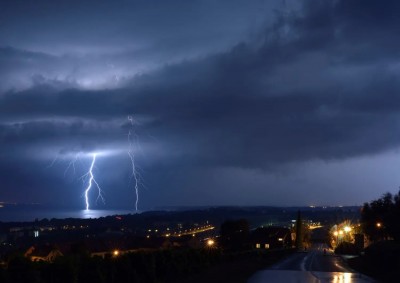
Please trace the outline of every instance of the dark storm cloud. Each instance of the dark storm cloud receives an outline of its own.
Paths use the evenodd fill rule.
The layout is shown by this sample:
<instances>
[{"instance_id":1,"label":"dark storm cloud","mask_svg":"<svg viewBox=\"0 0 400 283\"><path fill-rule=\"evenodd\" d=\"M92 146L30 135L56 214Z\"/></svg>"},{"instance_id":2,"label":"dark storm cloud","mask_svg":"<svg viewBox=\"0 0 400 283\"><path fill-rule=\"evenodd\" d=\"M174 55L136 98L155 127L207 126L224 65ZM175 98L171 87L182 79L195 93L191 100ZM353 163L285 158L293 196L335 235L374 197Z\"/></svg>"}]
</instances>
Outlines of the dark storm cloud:
<instances>
[{"instance_id":1,"label":"dark storm cloud","mask_svg":"<svg viewBox=\"0 0 400 283\"><path fill-rule=\"evenodd\" d=\"M249 33L270 20L270 7L274 5L266 1L257 1L256 5L247 5L245 0L225 1L183 1L179 0L169 1L96 1L63 1L56 3L52 1L2 1L0 12L0 46L8 47L0 49L1 65L7 72L2 72L2 82L0 90L17 89L25 89L35 84L32 80L40 80L66 83L88 87L95 85L97 89L114 86L126 77L130 78L137 74L150 71L163 65L198 56L205 56L210 53L226 49L246 37ZM8 57L5 61L1 53Z\"/></svg>"},{"instance_id":2,"label":"dark storm cloud","mask_svg":"<svg viewBox=\"0 0 400 283\"><path fill-rule=\"evenodd\" d=\"M111 134L118 135L118 132L112 132L117 124L112 121L99 121L75 119L63 121L61 120L51 120L17 122L0 125L0 136L4 146L20 146L27 147L30 145L37 144L48 147L50 142L54 144L61 144L70 143L75 140L91 140L93 144L95 140L99 140L103 143L112 141ZM3 154L10 154L11 152L4 151ZM107 132L108 135L104 136L103 132ZM11 153L15 156L15 152Z\"/></svg>"},{"instance_id":3,"label":"dark storm cloud","mask_svg":"<svg viewBox=\"0 0 400 283\"><path fill-rule=\"evenodd\" d=\"M396 96L399 86L394 80L397 75L389 70L382 72L382 65L374 65L375 59L379 61L384 57L388 60L395 59L397 52L381 54L376 53L376 45L373 38L366 37L356 43L348 44L347 38L360 33L359 29L377 13L373 5L362 4L364 18L347 12L354 9L349 4L326 2L307 1L300 15L286 15L268 32L267 37L261 47L255 48L249 43L241 43L226 53L172 65L147 75L137 76L125 89L94 91L65 90L54 92L52 88L38 87L19 93L8 93L2 97L1 112L4 116L14 115L63 116L96 117L125 115L132 113L153 117L147 129L161 140L181 143L189 157L210 164L263 167L276 162L317 158L342 158L375 152L397 146L399 141L393 134L398 130L397 112L400 103ZM373 65L368 71L351 74L348 78L341 75L339 71L355 66L353 62L347 63L348 53L341 50L354 50L354 44L366 47L360 50L369 56L363 61L358 61L357 66ZM269 79L279 73L279 86ZM354 80L358 81L358 90L351 89ZM304 72L313 74L308 77Z\"/></svg>"},{"instance_id":4,"label":"dark storm cloud","mask_svg":"<svg viewBox=\"0 0 400 283\"><path fill-rule=\"evenodd\" d=\"M144 130L155 138L150 156L149 169L154 187L163 187L163 197L167 192L177 192L182 183L190 187L188 180L201 179L201 172L210 168L275 169L284 164L314 160L345 160L350 158L380 153L399 146L400 117L399 74L399 42L398 35L400 5L395 0L379 4L375 1L344 0L340 1L305 1L301 9L283 8L277 11L274 23L263 29L259 36L244 40L225 51L208 53L217 50L203 44L197 48L202 56L170 63L162 56L162 64L155 64L146 72L127 72L129 64L118 63L124 83L87 90L80 83L90 72L82 72L79 62L97 67L96 57L83 56L81 61L75 56L52 55L15 48L0 49L0 60L12 62L0 71L9 75L15 62L19 62L18 70L39 69L35 78L27 88L4 91L0 96L1 144L16 151L33 141L48 146L58 140L62 149L75 142L90 143L96 141L96 148L109 147L129 127L124 118L133 113ZM199 18L208 14L201 9L178 1L160 10L168 12L160 16L160 20L135 33L143 44L151 45L146 55L157 54L157 42L172 42L165 49L179 50L180 42L175 39L193 29L193 35L188 37L190 44L205 40L200 26L190 25L177 31L168 30L196 14ZM104 55L106 59L133 62L130 58L137 50ZM182 18L173 19L170 27L163 27L163 21L169 21L170 13L174 14L178 6L190 9ZM96 32L88 43L108 44L101 41ZM157 33L155 42L146 36L153 31ZM83 29L88 28L99 19L93 17ZM64 69L69 69L74 74L69 81ZM62 76L42 74L51 72L53 66L55 74L64 72ZM115 42L124 42L123 36L116 35ZM160 34L164 32L171 36L164 41ZM143 21L147 17L141 13L137 21ZM77 22L84 21L83 16L78 13ZM73 25L65 29L68 35L73 29ZM69 122L53 121L52 116ZM116 19L111 8L109 19ZM187 175L178 177L177 171ZM204 37L211 40L215 34ZM14 22L19 29L24 26ZM225 182L218 181L216 186Z\"/></svg>"},{"instance_id":5,"label":"dark storm cloud","mask_svg":"<svg viewBox=\"0 0 400 283\"><path fill-rule=\"evenodd\" d=\"M75 50L91 53L98 51L116 50L125 49L129 47L137 48L158 46L164 49L190 49L196 46L203 47L209 45L208 40L214 40L213 46L220 44L220 39L238 40L250 25L266 21L258 16L266 15L271 5L266 1L257 1L256 5L246 5L246 0L222 1L197 0L188 2L180 0L168 1L92 1L64 1L56 3L52 1L3 1L0 16L6 24L0 30L1 39L0 44L17 45L23 48L34 47L63 53L67 53Z\"/></svg>"}]
</instances>

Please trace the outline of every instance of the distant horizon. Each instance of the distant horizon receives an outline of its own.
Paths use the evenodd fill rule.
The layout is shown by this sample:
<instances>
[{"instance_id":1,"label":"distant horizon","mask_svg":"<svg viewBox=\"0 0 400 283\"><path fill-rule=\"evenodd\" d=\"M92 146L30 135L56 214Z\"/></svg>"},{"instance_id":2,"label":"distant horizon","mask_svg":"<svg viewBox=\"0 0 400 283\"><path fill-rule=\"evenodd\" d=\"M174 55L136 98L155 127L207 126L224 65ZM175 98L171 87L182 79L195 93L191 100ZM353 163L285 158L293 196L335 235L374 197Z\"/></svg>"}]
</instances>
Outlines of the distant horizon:
<instances>
[{"instance_id":1,"label":"distant horizon","mask_svg":"<svg viewBox=\"0 0 400 283\"><path fill-rule=\"evenodd\" d=\"M360 208L362 206L338 206L324 207L294 206L290 207L276 206L212 206L190 207L173 207L144 210L138 211L126 209L92 209L88 210L82 209L78 209L51 207L53 208L24 205L16 205L12 206L7 206L0 208L0 222L30 222L54 219L67 219L71 218L78 219L97 219L103 217L140 214L144 213L159 212L176 212L176 213L188 211L202 211L210 209L237 209L239 210L268 208L273 209L286 209L290 211L295 212L299 210L304 211L311 211L315 209L322 210L334 210L339 208L348 209Z\"/></svg>"},{"instance_id":2,"label":"distant horizon","mask_svg":"<svg viewBox=\"0 0 400 283\"><path fill-rule=\"evenodd\" d=\"M146 208L140 210L144 211L155 209L181 208L201 208L224 207L269 207L286 208L305 207L312 208L335 207L348 207L363 206L364 204L335 205L280 205L258 204L222 204L186 205L165 205L155 206ZM62 206L54 204L48 203L38 203L10 202L0 201L0 208L15 206L33 206L51 208L55 209L58 208L64 209L87 210L83 207L75 206ZM131 210L129 209L135 210L135 208L127 206L115 207L110 207L96 206L89 209L90 210Z\"/></svg>"}]
</instances>

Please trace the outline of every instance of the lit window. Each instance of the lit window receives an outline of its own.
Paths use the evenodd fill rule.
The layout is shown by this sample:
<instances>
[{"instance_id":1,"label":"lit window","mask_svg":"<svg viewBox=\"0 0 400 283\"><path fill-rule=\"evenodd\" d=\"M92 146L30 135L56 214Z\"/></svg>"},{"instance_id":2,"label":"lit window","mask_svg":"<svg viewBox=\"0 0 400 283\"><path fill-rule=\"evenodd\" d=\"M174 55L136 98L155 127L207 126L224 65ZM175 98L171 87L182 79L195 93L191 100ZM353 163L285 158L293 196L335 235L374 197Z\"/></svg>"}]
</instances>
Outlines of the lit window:
<instances>
[{"instance_id":1,"label":"lit window","mask_svg":"<svg viewBox=\"0 0 400 283\"><path fill-rule=\"evenodd\" d=\"M270 247L271 246L267 243L266 245L265 243L265 249L269 249Z\"/></svg>"},{"instance_id":2,"label":"lit window","mask_svg":"<svg viewBox=\"0 0 400 283\"><path fill-rule=\"evenodd\" d=\"M257 250L258 249L262 246L258 243L256 245Z\"/></svg>"}]
</instances>

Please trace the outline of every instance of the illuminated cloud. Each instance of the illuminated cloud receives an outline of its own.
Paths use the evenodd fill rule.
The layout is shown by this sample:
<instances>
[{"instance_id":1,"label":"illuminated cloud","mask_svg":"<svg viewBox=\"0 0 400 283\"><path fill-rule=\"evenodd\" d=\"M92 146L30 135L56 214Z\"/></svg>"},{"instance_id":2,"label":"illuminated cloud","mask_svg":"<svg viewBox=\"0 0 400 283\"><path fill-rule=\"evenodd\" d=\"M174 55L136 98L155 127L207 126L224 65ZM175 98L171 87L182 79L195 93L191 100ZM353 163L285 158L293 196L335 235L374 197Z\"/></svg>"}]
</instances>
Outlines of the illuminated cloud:
<instances>
[{"instance_id":1,"label":"illuminated cloud","mask_svg":"<svg viewBox=\"0 0 400 283\"><path fill-rule=\"evenodd\" d=\"M142 151L135 157L142 166L148 189L143 200L148 207L173 204L284 204L286 195L294 195L288 204L333 204L342 201L348 204L362 203L398 186L396 176L387 177L383 171L385 160L395 166L398 147L400 97L398 50L400 46L396 28L400 23L396 13L400 6L395 0L382 2L357 0L337 1L287 1L285 5L260 1L250 6L247 1L195 1L191 3L175 0L157 5L140 1L102 2L98 5L88 2L67 1L60 6L42 0L27 18L22 17L24 9L31 9L30 4L19 6L12 1L6 1L7 8L0 13L6 24L0 31L0 73L1 81L0 108L1 182L5 187L0 198L24 199L8 189L15 186L24 192L33 187L39 200L49 191L54 191L54 179L61 166L52 168L50 174L27 170L36 164L47 164L56 156L68 156L80 152L112 151L103 167L102 189L111 188L116 191L107 203L114 206L133 204L134 194L127 184L131 173L126 141L130 125L126 117L134 112ZM360 181L347 175L347 183L338 183L342 197L332 198L330 180L344 173L333 165L338 164L348 171L359 170L360 159L377 166L376 175L382 175L382 188L376 180L360 187ZM28 31L31 37L15 36ZM299 172L309 177L307 181L298 176ZM68 188L76 187L76 183L62 185ZM49 17L38 17L40 11ZM33 39L41 33L41 40ZM70 18L76 12L73 23Z\"/></svg>"}]
</instances>

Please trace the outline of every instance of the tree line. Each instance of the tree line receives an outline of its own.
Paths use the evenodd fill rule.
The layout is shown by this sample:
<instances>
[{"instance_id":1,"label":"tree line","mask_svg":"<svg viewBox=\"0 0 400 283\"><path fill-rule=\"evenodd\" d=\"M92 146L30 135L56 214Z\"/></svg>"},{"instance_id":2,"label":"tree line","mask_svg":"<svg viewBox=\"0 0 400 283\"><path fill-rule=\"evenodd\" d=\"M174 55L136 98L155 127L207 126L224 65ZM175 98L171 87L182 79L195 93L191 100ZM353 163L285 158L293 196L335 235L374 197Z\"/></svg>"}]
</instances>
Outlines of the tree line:
<instances>
[{"instance_id":1,"label":"tree line","mask_svg":"<svg viewBox=\"0 0 400 283\"><path fill-rule=\"evenodd\" d=\"M380 198L364 204L362 209L361 218L361 222L364 233L368 236L371 241L375 241L387 239L392 239L398 241L400 240L400 191L396 194L386 193Z\"/></svg>"}]
</instances>

